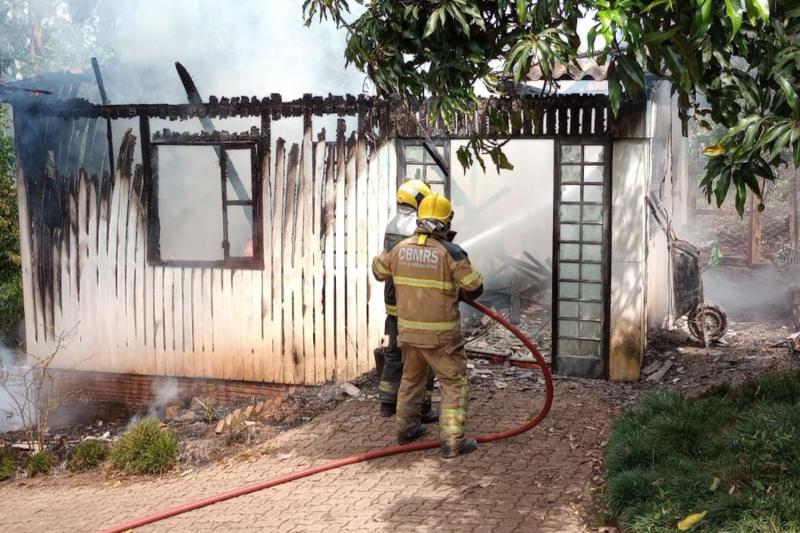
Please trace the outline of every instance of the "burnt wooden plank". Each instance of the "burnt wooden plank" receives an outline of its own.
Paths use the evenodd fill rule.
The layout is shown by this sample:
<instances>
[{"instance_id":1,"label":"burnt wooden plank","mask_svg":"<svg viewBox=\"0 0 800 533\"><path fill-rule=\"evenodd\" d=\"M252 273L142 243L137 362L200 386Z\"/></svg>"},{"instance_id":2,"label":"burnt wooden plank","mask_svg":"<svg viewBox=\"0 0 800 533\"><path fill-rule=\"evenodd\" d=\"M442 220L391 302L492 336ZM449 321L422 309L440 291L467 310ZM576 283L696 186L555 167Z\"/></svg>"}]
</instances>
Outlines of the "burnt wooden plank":
<instances>
[{"instance_id":1,"label":"burnt wooden plank","mask_svg":"<svg viewBox=\"0 0 800 533\"><path fill-rule=\"evenodd\" d=\"M271 314L273 318L271 335L272 355L274 363L274 380L283 379L284 374L283 367L283 286L283 263L281 257L283 251L284 223L285 169L285 141L279 138L276 143L275 170L273 177L273 209L271 245L272 249L271 267L272 301Z\"/></svg>"},{"instance_id":2,"label":"burnt wooden plank","mask_svg":"<svg viewBox=\"0 0 800 533\"><path fill-rule=\"evenodd\" d=\"M348 340L347 319L346 309L347 305L346 262L346 241L345 237L347 213L346 177L347 157L347 149L345 139L345 120L339 119L337 126L336 163L337 167L336 180L335 261L336 301L336 379L340 381L347 379L348 353L350 349Z\"/></svg>"},{"instance_id":3,"label":"burnt wooden plank","mask_svg":"<svg viewBox=\"0 0 800 533\"><path fill-rule=\"evenodd\" d=\"M323 130L314 145L314 169L312 179L312 195L313 205L311 248L311 280L313 284L313 295L311 304L313 316L314 360L314 384L321 384L326 381L325 334L324 319L325 315L324 302L324 283L323 250L324 234L322 226L322 213L325 200L325 191L324 184L326 165L325 155L326 151L325 131Z\"/></svg>"},{"instance_id":4,"label":"burnt wooden plank","mask_svg":"<svg viewBox=\"0 0 800 533\"><path fill-rule=\"evenodd\" d=\"M324 237L323 259L324 285L324 295L323 299L325 339L325 381L334 379L336 367L336 308L335 291L336 275L334 258L336 203L336 143L327 143L325 154L326 168L324 178L324 200L322 212L322 221Z\"/></svg>"},{"instance_id":5,"label":"burnt wooden plank","mask_svg":"<svg viewBox=\"0 0 800 533\"><path fill-rule=\"evenodd\" d=\"M300 319L295 313L294 299L301 297L296 290L297 285L296 281L297 273L294 262L294 249L296 236L297 180L299 156L299 148L297 144L293 144L289 153L287 167L286 188L284 210L284 226L280 229L283 233L283 250L282 259L283 263L282 282L284 291L283 296L283 334L284 338L283 367L283 378L286 383L294 382L298 354L294 334L294 322Z\"/></svg>"}]
</instances>

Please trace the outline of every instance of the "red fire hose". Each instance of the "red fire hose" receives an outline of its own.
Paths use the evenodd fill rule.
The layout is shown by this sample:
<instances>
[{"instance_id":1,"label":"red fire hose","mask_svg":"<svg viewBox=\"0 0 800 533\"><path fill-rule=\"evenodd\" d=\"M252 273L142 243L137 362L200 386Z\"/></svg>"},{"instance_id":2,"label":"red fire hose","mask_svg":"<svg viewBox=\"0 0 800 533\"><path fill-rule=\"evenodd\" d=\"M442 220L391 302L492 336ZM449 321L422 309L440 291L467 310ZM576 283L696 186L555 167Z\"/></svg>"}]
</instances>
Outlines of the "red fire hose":
<instances>
[{"instance_id":1,"label":"red fire hose","mask_svg":"<svg viewBox=\"0 0 800 533\"><path fill-rule=\"evenodd\" d=\"M258 482L153 514L135 519L106 529L101 533L120 533L213 504L337 468L382 457L434 448L440 445L441 441L428 440L404 445L389 446L354 455L271 479ZM528 431L540 423L547 415L552 405L554 390L551 372L536 345L508 321L495 312L477 302L472 302L469 304L498 322L515 335L529 350L535 358L545 378L545 401L537 414L520 426L501 432L481 435L475 438L479 443L489 442L512 437Z\"/></svg>"}]
</instances>

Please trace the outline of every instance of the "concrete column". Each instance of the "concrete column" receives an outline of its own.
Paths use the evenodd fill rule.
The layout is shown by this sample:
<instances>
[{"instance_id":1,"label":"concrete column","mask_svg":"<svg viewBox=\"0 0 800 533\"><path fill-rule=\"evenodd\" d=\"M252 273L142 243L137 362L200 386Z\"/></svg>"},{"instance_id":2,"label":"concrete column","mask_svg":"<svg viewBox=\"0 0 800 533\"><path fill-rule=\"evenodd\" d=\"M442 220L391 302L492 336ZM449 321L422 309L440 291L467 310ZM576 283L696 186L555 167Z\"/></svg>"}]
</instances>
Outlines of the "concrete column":
<instances>
[{"instance_id":1,"label":"concrete column","mask_svg":"<svg viewBox=\"0 0 800 533\"><path fill-rule=\"evenodd\" d=\"M647 258L646 254L647 232L647 208L645 200L648 189L650 142L645 139L616 140L613 145L612 180L612 219L610 308L609 378L613 380L638 380L646 340L646 323L645 297L647 290Z\"/></svg>"}]
</instances>

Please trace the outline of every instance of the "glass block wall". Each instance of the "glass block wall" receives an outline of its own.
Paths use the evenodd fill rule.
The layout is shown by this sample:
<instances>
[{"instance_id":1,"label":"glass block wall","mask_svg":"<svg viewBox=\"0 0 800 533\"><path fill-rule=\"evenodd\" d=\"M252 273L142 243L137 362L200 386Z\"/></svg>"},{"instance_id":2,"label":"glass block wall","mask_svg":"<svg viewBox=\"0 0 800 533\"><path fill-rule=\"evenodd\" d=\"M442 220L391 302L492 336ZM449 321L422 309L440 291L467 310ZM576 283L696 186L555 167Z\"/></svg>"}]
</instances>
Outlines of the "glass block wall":
<instances>
[{"instance_id":1,"label":"glass block wall","mask_svg":"<svg viewBox=\"0 0 800 533\"><path fill-rule=\"evenodd\" d=\"M605 344L603 336L605 329L605 252L606 202L608 182L607 147L601 144L561 143L557 150L557 167L559 172L558 205L558 275L557 368L560 373L580 375L587 377L602 377L605 373Z\"/></svg>"}]
</instances>

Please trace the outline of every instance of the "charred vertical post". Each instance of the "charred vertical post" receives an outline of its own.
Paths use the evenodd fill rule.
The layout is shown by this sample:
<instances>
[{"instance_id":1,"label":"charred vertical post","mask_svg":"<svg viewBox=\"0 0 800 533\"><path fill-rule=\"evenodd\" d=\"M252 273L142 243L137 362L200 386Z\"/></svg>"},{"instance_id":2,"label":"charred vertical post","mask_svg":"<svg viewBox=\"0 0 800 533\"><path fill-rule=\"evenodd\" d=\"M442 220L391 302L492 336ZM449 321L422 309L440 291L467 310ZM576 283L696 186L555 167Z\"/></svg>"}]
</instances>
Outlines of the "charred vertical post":
<instances>
[{"instance_id":1,"label":"charred vertical post","mask_svg":"<svg viewBox=\"0 0 800 533\"><path fill-rule=\"evenodd\" d=\"M257 148L258 156L255 162L256 167L253 176L258 178L253 180L253 192L254 210L256 214L254 219L261 222L254 227L254 254L258 257L263 257L263 219L264 207L262 199L264 187L269 188L269 183L264 183L268 178L269 172L271 141L271 119L268 111L264 110L261 115L261 122L260 126L261 130Z\"/></svg>"},{"instance_id":2,"label":"charred vertical post","mask_svg":"<svg viewBox=\"0 0 800 533\"><path fill-rule=\"evenodd\" d=\"M157 150L151 144L151 137L149 120L148 116L143 115L139 117L140 127L140 138L142 159L143 181L143 196L145 201L147 217L147 257L149 262L156 263L161 261L159 236L160 230L160 222L158 210L158 171Z\"/></svg>"},{"instance_id":3,"label":"charred vertical post","mask_svg":"<svg viewBox=\"0 0 800 533\"><path fill-rule=\"evenodd\" d=\"M105 107L110 103L107 97L101 72L96 57L92 57L91 62L100 94L102 103ZM111 119L107 117L106 122L106 132L109 156L109 165L110 173L113 180L114 172L114 158L113 143Z\"/></svg>"}]
</instances>

